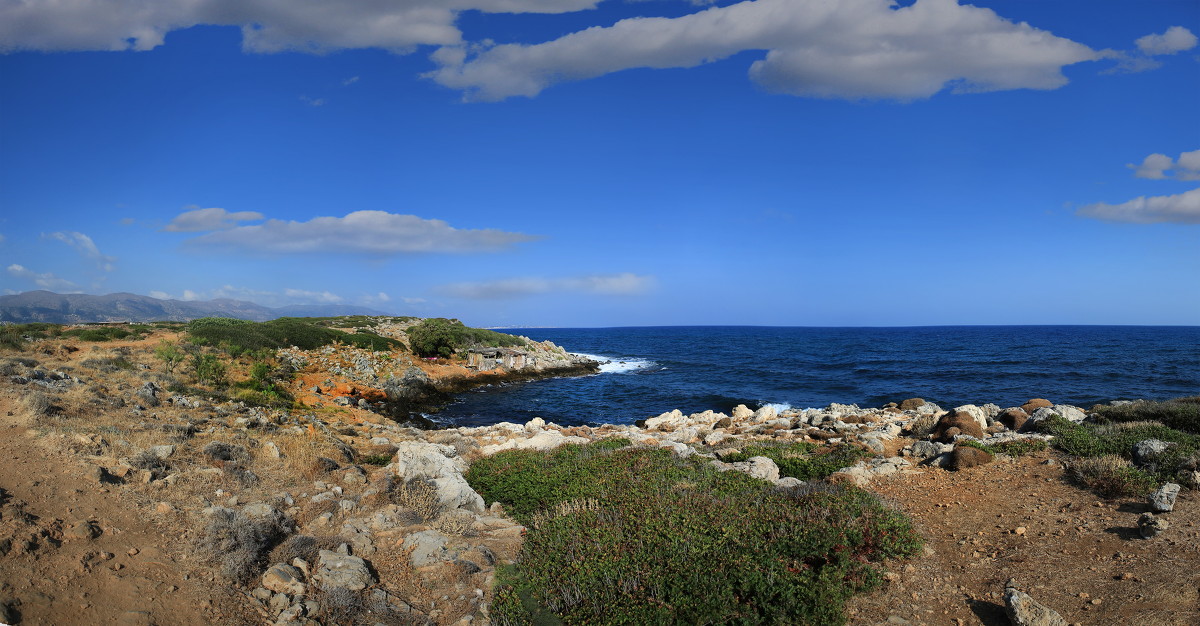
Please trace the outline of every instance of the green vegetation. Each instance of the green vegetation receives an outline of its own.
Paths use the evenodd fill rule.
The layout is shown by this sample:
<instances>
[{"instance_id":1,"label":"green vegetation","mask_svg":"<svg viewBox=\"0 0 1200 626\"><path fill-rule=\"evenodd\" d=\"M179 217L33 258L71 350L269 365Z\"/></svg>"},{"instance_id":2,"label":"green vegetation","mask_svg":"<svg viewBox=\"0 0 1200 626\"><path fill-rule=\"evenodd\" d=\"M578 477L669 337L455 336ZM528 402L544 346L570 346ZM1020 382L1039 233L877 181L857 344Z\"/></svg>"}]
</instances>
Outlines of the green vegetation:
<instances>
[{"instance_id":1,"label":"green vegetation","mask_svg":"<svg viewBox=\"0 0 1200 626\"><path fill-rule=\"evenodd\" d=\"M163 340L155 349L155 356L159 359L163 361L169 373L173 373L175 368L186 358L186 354L175 345Z\"/></svg>"},{"instance_id":2,"label":"green vegetation","mask_svg":"<svg viewBox=\"0 0 1200 626\"><path fill-rule=\"evenodd\" d=\"M77 328L61 331L61 336L77 338L82 341L97 342L104 342L131 338L135 340L143 338L152 331L149 325L141 324L131 324L118 326L101 326Z\"/></svg>"},{"instance_id":3,"label":"green vegetation","mask_svg":"<svg viewBox=\"0 0 1200 626\"><path fill-rule=\"evenodd\" d=\"M1119 415L1130 421L1109 421L1105 423L1074 423L1056 415L1038 424L1039 432L1055 435L1052 443L1055 447L1077 458L1073 472L1074 478L1107 496L1140 495L1152 490L1158 483L1178 480L1179 471L1193 471L1200 468L1200 435L1165 425L1161 422L1142 419L1150 415L1172 417L1173 423L1190 428L1195 424L1186 418L1186 409L1162 408L1164 404L1187 405L1186 401L1173 401L1169 403L1138 403L1147 405L1145 414L1129 411L1112 412L1111 408L1122 409L1126 407L1111 407L1100 414L1110 420L1112 415ZM1134 467L1130 462L1135 444L1149 439L1156 439L1168 443L1168 449L1142 468Z\"/></svg>"},{"instance_id":4,"label":"green vegetation","mask_svg":"<svg viewBox=\"0 0 1200 626\"><path fill-rule=\"evenodd\" d=\"M817 444L806 442L785 443L772 441L764 441L743 447L739 453L728 455L721 460L728 462L745 461L752 457L761 456L771 459L780 469L780 475L806 481L826 477L840 469L854 465L860 460L872 456L867 451L851 446L843 446L819 449Z\"/></svg>"},{"instance_id":5,"label":"green vegetation","mask_svg":"<svg viewBox=\"0 0 1200 626\"><path fill-rule=\"evenodd\" d=\"M0 326L0 349L23 350L27 341L57 337L62 333L62 325L38 322L25 324L7 324Z\"/></svg>"},{"instance_id":6,"label":"green vegetation","mask_svg":"<svg viewBox=\"0 0 1200 626\"><path fill-rule=\"evenodd\" d=\"M227 382L227 369L225 364L214 354L205 354L197 352L193 356L193 361L192 363L194 374L198 382L218 387L223 387Z\"/></svg>"},{"instance_id":7,"label":"green vegetation","mask_svg":"<svg viewBox=\"0 0 1200 626\"><path fill-rule=\"evenodd\" d=\"M272 350L293 346L308 350L339 342L360 348L378 351L390 350L403 345L396 340L367 332L350 333L329 328L312 319L304 318L281 318L265 322L254 322L229 318L208 317L194 320L187 325L187 332L192 342L201 345L218 346L233 356L260 350Z\"/></svg>"},{"instance_id":8,"label":"green vegetation","mask_svg":"<svg viewBox=\"0 0 1200 626\"><path fill-rule=\"evenodd\" d=\"M1049 446L1046 441L1036 439L1026 440L1025 438L988 445L978 441L968 440L956 441L956 445L968 446L983 450L991 454L1004 454L1016 457L1046 450Z\"/></svg>"},{"instance_id":9,"label":"green vegetation","mask_svg":"<svg viewBox=\"0 0 1200 626\"><path fill-rule=\"evenodd\" d=\"M413 352L424 357L448 357L458 351L473 347L505 347L525 345L524 339L490 330L471 328L464 325L458 319L430 318L406 330Z\"/></svg>"},{"instance_id":10,"label":"green vegetation","mask_svg":"<svg viewBox=\"0 0 1200 626\"><path fill-rule=\"evenodd\" d=\"M1100 406L1095 409L1101 423L1108 422L1122 423L1126 422L1157 421L1168 427L1181 431L1194 434L1200 434L1200 396L1175 399L1163 402L1154 402L1142 401L1120 406Z\"/></svg>"},{"instance_id":11,"label":"green vegetation","mask_svg":"<svg viewBox=\"0 0 1200 626\"><path fill-rule=\"evenodd\" d=\"M282 376L269 362L257 361L251 364L248 379L234 384L237 389L234 395L235 399L251 405L280 408L286 408L291 406L294 400L291 394L283 387L276 384Z\"/></svg>"},{"instance_id":12,"label":"green vegetation","mask_svg":"<svg viewBox=\"0 0 1200 626\"><path fill-rule=\"evenodd\" d=\"M864 491L819 483L783 490L739 472L719 472L703 459L677 457L663 450L630 448L624 440L609 440L583 446L564 446L552 452L508 451L473 462L466 479L488 501L499 501L529 529L519 562L502 573L491 615L497 624L566 623L629 624L674 623L784 623L841 624L846 598L880 583L876 562L917 553L921 543L907 518Z\"/></svg>"}]
</instances>

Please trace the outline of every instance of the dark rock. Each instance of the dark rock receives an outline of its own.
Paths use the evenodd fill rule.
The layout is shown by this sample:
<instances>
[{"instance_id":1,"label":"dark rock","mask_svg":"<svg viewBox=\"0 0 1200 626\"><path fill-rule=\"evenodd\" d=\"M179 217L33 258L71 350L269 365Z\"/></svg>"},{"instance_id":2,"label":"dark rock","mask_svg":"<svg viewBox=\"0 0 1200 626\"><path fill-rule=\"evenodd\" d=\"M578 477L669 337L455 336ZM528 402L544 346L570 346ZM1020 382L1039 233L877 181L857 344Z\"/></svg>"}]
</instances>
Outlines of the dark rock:
<instances>
[{"instance_id":1,"label":"dark rock","mask_svg":"<svg viewBox=\"0 0 1200 626\"><path fill-rule=\"evenodd\" d=\"M1029 419L1029 415L1024 409L1017 407L1005 409L999 414L997 419L1008 428L1012 430L1020 430Z\"/></svg>"},{"instance_id":2,"label":"dark rock","mask_svg":"<svg viewBox=\"0 0 1200 626\"><path fill-rule=\"evenodd\" d=\"M1137 524L1139 534L1144 538L1149 539L1154 537L1166 530L1170 525L1164 520L1157 517L1152 513L1147 512L1138 517Z\"/></svg>"},{"instance_id":3,"label":"dark rock","mask_svg":"<svg viewBox=\"0 0 1200 626\"><path fill-rule=\"evenodd\" d=\"M732 426L732 419L728 417L723 417L715 422L713 426L715 428L728 428Z\"/></svg>"},{"instance_id":4,"label":"dark rock","mask_svg":"<svg viewBox=\"0 0 1200 626\"><path fill-rule=\"evenodd\" d=\"M1048 400L1040 398L1035 398L1028 401L1019 408L1023 409L1027 414L1031 414L1039 408L1048 408L1054 405Z\"/></svg>"},{"instance_id":5,"label":"dark rock","mask_svg":"<svg viewBox=\"0 0 1200 626\"><path fill-rule=\"evenodd\" d=\"M958 470L991 463L994 459L993 455L981 449L969 446L957 446L950 454L948 465L949 469Z\"/></svg>"},{"instance_id":6,"label":"dark rock","mask_svg":"<svg viewBox=\"0 0 1200 626\"><path fill-rule=\"evenodd\" d=\"M1152 494L1149 497L1149 505L1152 511L1157 513L1168 512L1172 511L1177 497L1181 488L1179 484L1173 483L1166 483Z\"/></svg>"},{"instance_id":7,"label":"dark rock","mask_svg":"<svg viewBox=\"0 0 1200 626\"><path fill-rule=\"evenodd\" d=\"M1008 580L1004 594L1005 610L1013 626L1067 626L1067 622L1054 610L1036 601L1032 597L1016 588L1015 580Z\"/></svg>"},{"instance_id":8,"label":"dark rock","mask_svg":"<svg viewBox=\"0 0 1200 626\"><path fill-rule=\"evenodd\" d=\"M962 434L978 438L982 438L984 434L979 422L969 413L965 411L957 411L949 413L941 417L935 426L933 433L933 439L951 444L955 435Z\"/></svg>"},{"instance_id":9,"label":"dark rock","mask_svg":"<svg viewBox=\"0 0 1200 626\"><path fill-rule=\"evenodd\" d=\"M326 457L317 457L313 463L313 468L318 472L323 473L335 471L341 466L335 461Z\"/></svg>"}]
</instances>

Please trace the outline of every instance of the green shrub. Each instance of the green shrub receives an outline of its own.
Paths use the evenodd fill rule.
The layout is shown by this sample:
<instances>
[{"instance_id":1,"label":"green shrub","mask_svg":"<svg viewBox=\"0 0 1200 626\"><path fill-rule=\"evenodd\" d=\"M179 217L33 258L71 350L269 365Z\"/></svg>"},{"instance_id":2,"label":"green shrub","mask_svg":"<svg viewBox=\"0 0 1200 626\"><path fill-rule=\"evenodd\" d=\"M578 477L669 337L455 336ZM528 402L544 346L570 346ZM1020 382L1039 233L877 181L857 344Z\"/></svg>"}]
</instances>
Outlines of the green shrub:
<instances>
[{"instance_id":1,"label":"green shrub","mask_svg":"<svg viewBox=\"0 0 1200 626\"><path fill-rule=\"evenodd\" d=\"M360 458L359 461L364 464L380 467L386 466L391 463L393 459L393 455L383 454L377 455L368 455Z\"/></svg>"},{"instance_id":2,"label":"green shrub","mask_svg":"<svg viewBox=\"0 0 1200 626\"><path fill-rule=\"evenodd\" d=\"M0 349L23 350L27 341L45 339L59 336L62 332L62 326L55 324L37 322L25 324L6 324L0 325Z\"/></svg>"},{"instance_id":3,"label":"green shrub","mask_svg":"<svg viewBox=\"0 0 1200 626\"><path fill-rule=\"evenodd\" d=\"M991 454L1004 454L1016 457L1046 450L1049 444L1044 440L1038 439L1017 439L990 445L971 440L956 441L956 445L968 446L983 450Z\"/></svg>"},{"instance_id":4,"label":"green shrub","mask_svg":"<svg viewBox=\"0 0 1200 626\"><path fill-rule=\"evenodd\" d=\"M459 320L442 318L429 318L407 329L410 345L414 353L424 357L447 357L462 349L474 347L505 347L526 345L521 338L489 330L465 327Z\"/></svg>"},{"instance_id":5,"label":"green shrub","mask_svg":"<svg viewBox=\"0 0 1200 626\"><path fill-rule=\"evenodd\" d=\"M512 451L477 460L466 474L469 482L488 501L501 501L512 515L530 527L517 566L503 576L497 592L496 623L550 623L544 610L569 623L628 624L671 623L842 623L844 601L855 592L873 587L881 580L875 562L916 553L921 544L907 517L882 505L875 496L856 489L832 487L783 490L739 472L719 472L702 459L682 459L662 450L616 447L620 442L603 445L565 446L552 452Z\"/></svg>"},{"instance_id":6,"label":"green shrub","mask_svg":"<svg viewBox=\"0 0 1200 626\"><path fill-rule=\"evenodd\" d=\"M1144 496L1155 488L1156 482L1153 476L1135 467L1127 460L1119 456L1110 454L1096 457L1078 458L1070 464L1070 473L1075 480L1107 498Z\"/></svg>"},{"instance_id":7,"label":"green shrub","mask_svg":"<svg viewBox=\"0 0 1200 626\"><path fill-rule=\"evenodd\" d=\"M227 369L224 363L214 354L204 354L198 353L193 355L193 366L195 377L200 383L204 383L216 386L224 386L227 381Z\"/></svg>"},{"instance_id":8,"label":"green shrub","mask_svg":"<svg viewBox=\"0 0 1200 626\"><path fill-rule=\"evenodd\" d=\"M399 341L373 334L361 333L351 334L323 326L315 321L305 318L281 318L262 323L228 318L210 318L195 319L187 325L187 333L193 342L203 345L220 346L228 353L234 356L259 351L271 351L292 346L308 350L338 342L344 342L362 348L377 350L391 350L401 345Z\"/></svg>"},{"instance_id":9,"label":"green shrub","mask_svg":"<svg viewBox=\"0 0 1200 626\"><path fill-rule=\"evenodd\" d=\"M1102 422L1157 421L1168 427L1192 434L1200 434L1200 396L1175 399L1163 402L1141 401L1119 406L1099 406L1094 409Z\"/></svg>"},{"instance_id":10,"label":"green shrub","mask_svg":"<svg viewBox=\"0 0 1200 626\"><path fill-rule=\"evenodd\" d=\"M173 344L163 341L155 348L155 356L164 362L168 372L172 372L186 357L185 353Z\"/></svg>"},{"instance_id":11,"label":"green shrub","mask_svg":"<svg viewBox=\"0 0 1200 626\"><path fill-rule=\"evenodd\" d=\"M840 469L850 466L871 455L862 449L850 446L840 446L832 448L818 449L817 445L809 442L796 442L788 444L781 444L773 442L765 442L746 446L738 453L726 456L723 460L727 462L745 461L754 456L763 456L771 459L779 467L781 476L792 477L805 481L826 477Z\"/></svg>"}]
</instances>

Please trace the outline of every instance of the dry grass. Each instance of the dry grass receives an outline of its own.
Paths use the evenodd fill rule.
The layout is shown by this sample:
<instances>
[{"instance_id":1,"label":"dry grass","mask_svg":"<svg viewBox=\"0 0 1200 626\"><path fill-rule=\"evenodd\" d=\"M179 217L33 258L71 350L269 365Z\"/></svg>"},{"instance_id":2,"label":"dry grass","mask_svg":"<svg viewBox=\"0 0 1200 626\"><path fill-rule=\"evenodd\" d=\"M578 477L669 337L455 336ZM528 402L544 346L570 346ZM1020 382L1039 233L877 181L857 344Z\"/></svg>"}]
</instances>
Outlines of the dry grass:
<instances>
[{"instance_id":1,"label":"dry grass","mask_svg":"<svg viewBox=\"0 0 1200 626\"><path fill-rule=\"evenodd\" d=\"M1117 455L1104 455L1096 457L1081 457L1074 459L1069 468L1072 478L1094 490L1106 497L1123 497L1144 495L1154 488L1154 479L1133 466L1131 462Z\"/></svg>"}]
</instances>

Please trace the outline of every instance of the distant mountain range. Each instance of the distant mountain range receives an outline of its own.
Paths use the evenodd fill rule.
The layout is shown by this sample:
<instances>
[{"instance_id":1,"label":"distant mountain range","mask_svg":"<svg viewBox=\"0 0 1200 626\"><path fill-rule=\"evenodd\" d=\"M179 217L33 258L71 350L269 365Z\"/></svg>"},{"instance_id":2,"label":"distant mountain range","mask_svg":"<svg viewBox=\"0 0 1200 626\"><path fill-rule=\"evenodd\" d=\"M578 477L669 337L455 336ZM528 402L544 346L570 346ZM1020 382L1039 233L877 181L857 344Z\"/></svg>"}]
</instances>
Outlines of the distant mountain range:
<instances>
[{"instance_id":1,"label":"distant mountain range","mask_svg":"<svg viewBox=\"0 0 1200 626\"><path fill-rule=\"evenodd\" d=\"M24 323L43 322L66 324L97 322L113 322L186 321L201 317L215 316L262 321L288 316L301 317L318 317L348 315L388 315L382 312L364 307L349 305L295 305L277 308L266 307L250 302L228 299L200 301L165 300L129 293L118 293L105 295L59 294L43 290L0 296L0 322Z\"/></svg>"}]
</instances>

